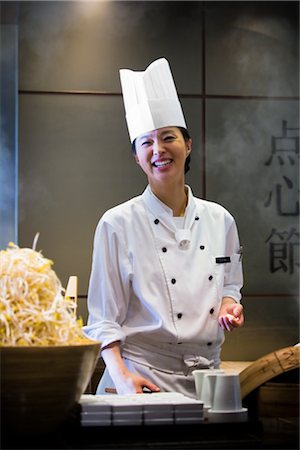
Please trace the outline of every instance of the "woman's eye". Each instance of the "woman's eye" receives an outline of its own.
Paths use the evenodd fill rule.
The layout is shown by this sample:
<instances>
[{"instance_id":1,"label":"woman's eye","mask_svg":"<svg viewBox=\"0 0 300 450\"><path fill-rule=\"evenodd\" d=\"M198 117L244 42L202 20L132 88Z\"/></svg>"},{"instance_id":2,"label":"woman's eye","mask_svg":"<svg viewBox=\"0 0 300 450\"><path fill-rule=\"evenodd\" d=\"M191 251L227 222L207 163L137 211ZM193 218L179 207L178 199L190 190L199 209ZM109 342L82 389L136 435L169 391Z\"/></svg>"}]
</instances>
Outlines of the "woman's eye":
<instances>
[{"instance_id":1,"label":"woman's eye","mask_svg":"<svg viewBox=\"0 0 300 450\"><path fill-rule=\"evenodd\" d=\"M175 139L175 137L170 135L171 136L167 136L163 139L166 141L171 141Z\"/></svg>"},{"instance_id":2,"label":"woman's eye","mask_svg":"<svg viewBox=\"0 0 300 450\"><path fill-rule=\"evenodd\" d=\"M141 145L143 146L147 146L151 144L151 142L149 141L144 141L144 143L143 141Z\"/></svg>"}]
</instances>

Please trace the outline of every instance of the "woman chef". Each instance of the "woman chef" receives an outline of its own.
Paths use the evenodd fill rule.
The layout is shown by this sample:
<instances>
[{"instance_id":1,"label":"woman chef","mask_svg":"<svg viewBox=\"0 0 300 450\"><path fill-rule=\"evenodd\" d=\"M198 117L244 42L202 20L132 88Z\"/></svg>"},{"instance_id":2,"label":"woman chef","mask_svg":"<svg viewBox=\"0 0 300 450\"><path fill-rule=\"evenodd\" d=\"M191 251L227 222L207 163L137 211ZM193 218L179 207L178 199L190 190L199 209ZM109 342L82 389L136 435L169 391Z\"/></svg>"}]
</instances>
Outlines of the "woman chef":
<instances>
[{"instance_id":1,"label":"woman chef","mask_svg":"<svg viewBox=\"0 0 300 450\"><path fill-rule=\"evenodd\" d=\"M102 356L106 366L96 393L101 394L113 388L120 394L141 393L145 387L153 391L172 391L195 397L195 389L192 370L202 368L217 368L220 363L221 346L224 340L224 330L231 330L242 325L244 320L240 292L243 282L240 245L236 225L232 216L221 205L195 198L190 187L185 184L185 167L191 151L192 142L189 135L168 62L163 58L154 61L144 72L134 72L123 68L120 73L127 123L136 161L147 176L148 185L142 194L107 211L100 220L95 233L92 268L88 296L89 319L85 331L88 336L102 341Z\"/></svg>"}]
</instances>

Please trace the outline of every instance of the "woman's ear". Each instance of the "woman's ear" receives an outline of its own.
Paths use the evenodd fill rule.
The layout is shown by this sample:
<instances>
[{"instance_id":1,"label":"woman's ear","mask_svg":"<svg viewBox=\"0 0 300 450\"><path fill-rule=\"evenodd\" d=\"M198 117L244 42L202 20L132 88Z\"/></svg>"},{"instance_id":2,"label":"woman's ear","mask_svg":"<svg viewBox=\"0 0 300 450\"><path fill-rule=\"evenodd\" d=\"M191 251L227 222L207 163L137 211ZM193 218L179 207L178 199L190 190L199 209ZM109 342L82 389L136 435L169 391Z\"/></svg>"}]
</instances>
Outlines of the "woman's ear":
<instances>
[{"instance_id":1,"label":"woman's ear","mask_svg":"<svg viewBox=\"0 0 300 450\"><path fill-rule=\"evenodd\" d=\"M139 161L139 160L136 154L133 155L133 156L135 160L138 165L140 164Z\"/></svg>"},{"instance_id":2,"label":"woman's ear","mask_svg":"<svg viewBox=\"0 0 300 450\"><path fill-rule=\"evenodd\" d=\"M187 142L187 155L189 155L191 153L192 149L192 139L189 139Z\"/></svg>"}]
</instances>

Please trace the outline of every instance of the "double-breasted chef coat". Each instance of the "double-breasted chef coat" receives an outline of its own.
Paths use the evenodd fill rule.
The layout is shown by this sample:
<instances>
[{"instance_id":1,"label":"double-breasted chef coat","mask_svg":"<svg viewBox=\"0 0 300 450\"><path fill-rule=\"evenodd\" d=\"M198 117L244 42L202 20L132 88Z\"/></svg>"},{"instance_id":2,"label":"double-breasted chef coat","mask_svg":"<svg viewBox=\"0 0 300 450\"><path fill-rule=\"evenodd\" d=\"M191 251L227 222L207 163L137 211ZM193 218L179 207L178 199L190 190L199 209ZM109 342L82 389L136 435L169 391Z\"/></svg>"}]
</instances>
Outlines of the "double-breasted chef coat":
<instances>
[{"instance_id":1,"label":"double-breasted chef coat","mask_svg":"<svg viewBox=\"0 0 300 450\"><path fill-rule=\"evenodd\" d=\"M107 211L100 220L95 233L92 266L88 295L89 320L84 330L89 337L100 340L103 347L114 341L121 341L123 355L136 369L139 365L169 373L183 372L191 368L219 366L221 346L224 340L224 333L217 320L222 298L228 296L239 302L243 280L240 244L235 220L229 212L219 204L194 197L188 185L188 204L181 224L173 217L172 210L158 199L148 186L142 194Z\"/></svg>"}]
</instances>

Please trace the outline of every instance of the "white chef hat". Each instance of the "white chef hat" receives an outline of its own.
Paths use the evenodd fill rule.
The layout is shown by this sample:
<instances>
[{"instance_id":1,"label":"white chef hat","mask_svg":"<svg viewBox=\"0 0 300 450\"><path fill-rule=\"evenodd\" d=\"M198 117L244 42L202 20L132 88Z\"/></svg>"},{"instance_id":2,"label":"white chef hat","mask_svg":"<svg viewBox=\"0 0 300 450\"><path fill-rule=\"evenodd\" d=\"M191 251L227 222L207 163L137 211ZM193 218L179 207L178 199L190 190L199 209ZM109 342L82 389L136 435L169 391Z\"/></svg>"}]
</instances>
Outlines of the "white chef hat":
<instances>
[{"instance_id":1,"label":"white chef hat","mask_svg":"<svg viewBox=\"0 0 300 450\"><path fill-rule=\"evenodd\" d=\"M171 126L175 126L187 128L168 61L164 58L160 58L151 63L144 71L134 71L127 69L120 69L120 76L127 123L129 133L131 142L137 137L142 134L162 127Z\"/></svg>"}]
</instances>

